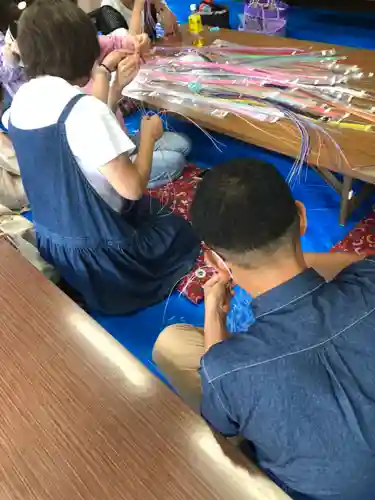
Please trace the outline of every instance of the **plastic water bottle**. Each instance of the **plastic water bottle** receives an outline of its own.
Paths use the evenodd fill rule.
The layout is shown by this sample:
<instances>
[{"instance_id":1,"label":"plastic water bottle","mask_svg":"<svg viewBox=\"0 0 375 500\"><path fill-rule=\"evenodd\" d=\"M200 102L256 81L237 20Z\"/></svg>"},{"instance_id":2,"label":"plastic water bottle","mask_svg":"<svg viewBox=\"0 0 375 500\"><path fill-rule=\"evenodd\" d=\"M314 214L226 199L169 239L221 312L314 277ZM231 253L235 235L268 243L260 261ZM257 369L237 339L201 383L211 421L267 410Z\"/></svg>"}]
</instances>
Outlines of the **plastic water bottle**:
<instances>
[{"instance_id":1,"label":"plastic water bottle","mask_svg":"<svg viewBox=\"0 0 375 500\"><path fill-rule=\"evenodd\" d=\"M197 47L201 47L204 45L204 41L201 35L203 29L201 16L197 10L196 4L190 4L190 11L191 13L188 19L189 31L193 38L193 45Z\"/></svg>"},{"instance_id":2,"label":"plastic water bottle","mask_svg":"<svg viewBox=\"0 0 375 500\"><path fill-rule=\"evenodd\" d=\"M202 22L202 20L197 8L196 4L191 4L190 7L190 14L188 20L189 30L191 34L198 35L203 31Z\"/></svg>"}]
</instances>

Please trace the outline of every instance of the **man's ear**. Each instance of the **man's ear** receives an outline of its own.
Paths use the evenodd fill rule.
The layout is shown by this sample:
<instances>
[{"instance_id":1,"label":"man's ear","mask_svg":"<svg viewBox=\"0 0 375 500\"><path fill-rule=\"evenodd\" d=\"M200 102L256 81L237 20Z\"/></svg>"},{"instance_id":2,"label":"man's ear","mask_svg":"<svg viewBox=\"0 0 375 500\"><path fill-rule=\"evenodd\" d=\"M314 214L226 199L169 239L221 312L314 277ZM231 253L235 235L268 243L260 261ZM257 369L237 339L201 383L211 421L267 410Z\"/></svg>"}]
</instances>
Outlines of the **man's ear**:
<instances>
[{"instance_id":1,"label":"man's ear","mask_svg":"<svg viewBox=\"0 0 375 500\"><path fill-rule=\"evenodd\" d=\"M222 279L229 279L230 277L230 272L228 267L222 258L215 252L211 250L207 250L205 253L205 261L208 266L214 268L217 272L219 274L224 278Z\"/></svg>"},{"instance_id":2,"label":"man's ear","mask_svg":"<svg viewBox=\"0 0 375 500\"><path fill-rule=\"evenodd\" d=\"M299 201L296 201L297 210L299 215L300 225L300 235L302 236L306 233L308 224L307 219L306 209L303 203Z\"/></svg>"}]
</instances>

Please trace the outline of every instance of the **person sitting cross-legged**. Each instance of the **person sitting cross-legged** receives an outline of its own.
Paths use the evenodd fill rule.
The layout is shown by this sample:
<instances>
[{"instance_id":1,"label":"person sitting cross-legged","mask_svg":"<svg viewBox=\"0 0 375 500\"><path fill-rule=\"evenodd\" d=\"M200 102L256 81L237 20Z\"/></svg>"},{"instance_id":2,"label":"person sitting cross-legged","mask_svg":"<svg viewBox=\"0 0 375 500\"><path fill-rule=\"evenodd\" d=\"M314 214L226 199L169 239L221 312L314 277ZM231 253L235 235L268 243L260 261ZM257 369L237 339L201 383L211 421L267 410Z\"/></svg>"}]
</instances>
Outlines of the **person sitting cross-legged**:
<instances>
[{"instance_id":1,"label":"person sitting cross-legged","mask_svg":"<svg viewBox=\"0 0 375 500\"><path fill-rule=\"evenodd\" d=\"M183 325L171 326L161 333L154 347L153 358L161 371L185 400L195 408L200 404L200 412L214 430L228 437L241 436L253 446L256 463L294 498L322 500L369 500L375 496L375 259L349 254L303 254L300 237L306 229L306 214L303 205L295 201L286 182L274 167L264 162L242 159L219 165L206 174L199 187L191 211L193 227L211 250L207 252L207 261L218 271L205 287L205 330ZM252 305L255 321L247 332L229 335L226 329L226 318L234 282L254 297Z\"/></svg>"}]
</instances>

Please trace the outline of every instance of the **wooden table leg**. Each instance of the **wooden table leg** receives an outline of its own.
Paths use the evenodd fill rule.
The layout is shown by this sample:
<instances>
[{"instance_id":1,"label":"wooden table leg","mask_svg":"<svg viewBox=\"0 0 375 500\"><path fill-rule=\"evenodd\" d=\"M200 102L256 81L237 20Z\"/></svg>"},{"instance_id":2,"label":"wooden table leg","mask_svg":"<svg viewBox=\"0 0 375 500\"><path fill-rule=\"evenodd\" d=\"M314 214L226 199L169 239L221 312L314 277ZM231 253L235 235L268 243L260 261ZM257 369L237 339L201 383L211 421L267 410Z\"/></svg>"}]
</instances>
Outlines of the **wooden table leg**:
<instances>
[{"instance_id":1,"label":"wooden table leg","mask_svg":"<svg viewBox=\"0 0 375 500\"><path fill-rule=\"evenodd\" d=\"M338 193L341 199L340 204L340 215L339 219L340 225L345 225L348 219L352 214L361 204L365 200L371 196L373 196L375 191L375 184L365 183L360 190L356 193L353 192L353 178L347 175L342 175L342 181L337 178L332 172L312 165L312 168Z\"/></svg>"},{"instance_id":2,"label":"wooden table leg","mask_svg":"<svg viewBox=\"0 0 375 500\"><path fill-rule=\"evenodd\" d=\"M339 194L340 198L340 212L339 223L344 226L349 215L351 201L353 196L352 187L352 183L353 181L351 177L344 175L342 180L339 180L333 173L328 170L320 168L315 166L310 167L316 172Z\"/></svg>"},{"instance_id":3,"label":"wooden table leg","mask_svg":"<svg viewBox=\"0 0 375 500\"><path fill-rule=\"evenodd\" d=\"M352 178L346 175L343 175L343 179L341 191L340 217L339 220L341 226L345 225L349 214L349 208L350 202L353 196L352 186L353 180Z\"/></svg>"}]
</instances>

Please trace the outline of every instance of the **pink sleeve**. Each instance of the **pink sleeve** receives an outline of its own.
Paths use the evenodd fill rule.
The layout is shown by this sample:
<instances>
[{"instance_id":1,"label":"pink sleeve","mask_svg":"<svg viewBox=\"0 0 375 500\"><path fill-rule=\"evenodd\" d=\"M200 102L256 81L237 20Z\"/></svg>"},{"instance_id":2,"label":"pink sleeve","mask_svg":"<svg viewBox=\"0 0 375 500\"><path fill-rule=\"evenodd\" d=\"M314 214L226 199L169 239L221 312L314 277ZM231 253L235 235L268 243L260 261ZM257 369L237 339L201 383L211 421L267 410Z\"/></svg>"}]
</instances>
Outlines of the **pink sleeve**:
<instances>
[{"instance_id":1,"label":"pink sleeve","mask_svg":"<svg viewBox=\"0 0 375 500\"><path fill-rule=\"evenodd\" d=\"M100 49L100 60L103 60L104 57L110 53L115 50L122 49L127 49L130 51L134 51L134 40L132 36L118 36L112 35L102 36L102 35L98 37L99 41Z\"/></svg>"}]
</instances>

